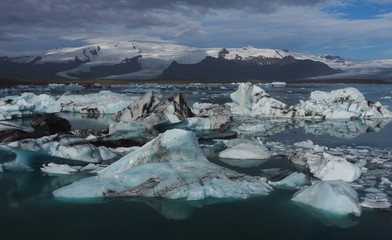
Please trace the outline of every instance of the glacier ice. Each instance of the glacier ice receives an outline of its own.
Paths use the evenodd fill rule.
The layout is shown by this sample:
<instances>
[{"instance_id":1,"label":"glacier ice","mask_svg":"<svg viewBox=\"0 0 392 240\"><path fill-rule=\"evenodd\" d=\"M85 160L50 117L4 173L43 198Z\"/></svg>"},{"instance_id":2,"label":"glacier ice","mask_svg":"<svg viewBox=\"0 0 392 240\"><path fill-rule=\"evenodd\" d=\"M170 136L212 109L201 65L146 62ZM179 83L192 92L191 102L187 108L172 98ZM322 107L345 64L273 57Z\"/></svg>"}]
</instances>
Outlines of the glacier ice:
<instances>
[{"instance_id":1,"label":"glacier ice","mask_svg":"<svg viewBox=\"0 0 392 240\"><path fill-rule=\"evenodd\" d=\"M225 150L219 153L219 157L221 158L240 159L267 159L271 157L270 153L269 153L267 148L258 143L241 143Z\"/></svg>"},{"instance_id":2,"label":"glacier ice","mask_svg":"<svg viewBox=\"0 0 392 240\"><path fill-rule=\"evenodd\" d=\"M147 93L138 100L132 103L127 107L118 112L113 116L113 120L117 122L121 122L126 123L133 122L142 123L148 126L153 126L171 123L177 123L182 122L185 118L194 116L192 112L186 104L182 94L177 94L173 96L162 102L154 96L152 92Z\"/></svg>"},{"instance_id":3,"label":"glacier ice","mask_svg":"<svg viewBox=\"0 0 392 240\"><path fill-rule=\"evenodd\" d=\"M67 112L90 113L114 114L129 105L130 102L134 101L134 98L108 91L101 91L101 92L82 95L76 95L64 94L58 97L45 94L36 95L28 92L23 93L19 96L11 96L0 99L0 114L5 118L9 118L9 116L17 117L28 116L33 114L50 113Z\"/></svg>"},{"instance_id":4,"label":"glacier ice","mask_svg":"<svg viewBox=\"0 0 392 240\"><path fill-rule=\"evenodd\" d=\"M299 165L306 166L313 175L318 178L322 180L342 180L348 182L352 182L356 180L360 177L361 173L361 169L356 165L349 162L345 159L341 157L332 155L325 152L321 153L307 152L294 152L289 156L289 160L293 163Z\"/></svg>"},{"instance_id":5,"label":"glacier ice","mask_svg":"<svg viewBox=\"0 0 392 240\"><path fill-rule=\"evenodd\" d=\"M80 161L95 163L99 163L103 160L99 149L95 146L91 144L86 140L82 138L73 135L63 134L56 134L54 135L48 136L37 139L27 139L19 141L8 143L7 146L16 149L21 149L31 151L36 151L50 155L67 159L79 160Z\"/></svg>"},{"instance_id":6,"label":"glacier ice","mask_svg":"<svg viewBox=\"0 0 392 240\"><path fill-rule=\"evenodd\" d=\"M316 91L312 92L308 100L306 101L302 101L297 105L297 109L301 109L306 117L330 119L355 119L378 118L392 118L392 113L378 102L367 101L361 92L354 88L350 87L348 88L334 90L330 92Z\"/></svg>"},{"instance_id":7,"label":"glacier ice","mask_svg":"<svg viewBox=\"0 0 392 240\"><path fill-rule=\"evenodd\" d=\"M391 205L390 201L388 199L387 194L381 192L379 193L367 193L364 198L363 196L363 201L359 203L361 207L372 209L377 209L379 210L384 209L389 209Z\"/></svg>"},{"instance_id":8,"label":"glacier ice","mask_svg":"<svg viewBox=\"0 0 392 240\"><path fill-rule=\"evenodd\" d=\"M360 168L353 164L347 161L343 158L335 156L325 153L324 152L322 156L321 165L315 170L311 171L314 175L316 177L322 180L342 180L348 182L352 182L359 178L361 174Z\"/></svg>"},{"instance_id":9,"label":"glacier ice","mask_svg":"<svg viewBox=\"0 0 392 240\"><path fill-rule=\"evenodd\" d=\"M50 174L55 174L53 175L60 174L69 174L78 172L78 170L66 164L60 164L50 163L46 165L45 164L42 168L41 166L41 171Z\"/></svg>"},{"instance_id":10,"label":"glacier ice","mask_svg":"<svg viewBox=\"0 0 392 240\"><path fill-rule=\"evenodd\" d=\"M231 110L234 114L241 115L243 114L252 116L253 117L272 117L289 118L297 116L297 110L293 107L279 101L273 98L267 93L262 89L257 86L250 83L240 83L237 90L230 95L231 98L234 104L230 104Z\"/></svg>"},{"instance_id":11,"label":"glacier ice","mask_svg":"<svg viewBox=\"0 0 392 240\"><path fill-rule=\"evenodd\" d=\"M125 156L116 162L99 172L97 176L81 180L53 192L54 196L60 198L76 198L127 197L141 196L148 197L161 197L173 199L200 200L208 198L245 198L257 195L267 195L272 189L266 182L266 178L247 176L219 166L209 162L204 156L200 150L194 133L187 131L176 129L167 131L135 151Z\"/></svg>"},{"instance_id":12,"label":"glacier ice","mask_svg":"<svg viewBox=\"0 0 392 240\"><path fill-rule=\"evenodd\" d=\"M8 171L31 171L45 163L55 162L56 163L71 163L74 165L86 165L86 163L99 163L116 155L110 153L106 147L97 147L91 144L85 139L73 135L63 134L57 134L48 136L37 139L26 139L19 141L9 143L5 145L0 145L0 149L4 151L13 153L17 156L12 160L3 164L3 168Z\"/></svg>"},{"instance_id":13,"label":"glacier ice","mask_svg":"<svg viewBox=\"0 0 392 240\"><path fill-rule=\"evenodd\" d=\"M304 186L308 182L306 177L305 174L297 172L295 172L293 173L281 180L276 182L268 181L268 184L273 187L277 188L290 189L297 189L302 186Z\"/></svg>"},{"instance_id":14,"label":"glacier ice","mask_svg":"<svg viewBox=\"0 0 392 240\"><path fill-rule=\"evenodd\" d=\"M237 115L246 115L254 117L300 118L325 119L363 119L392 118L392 113L386 107L382 106L380 102L375 102L367 101L361 92L356 89L351 87L342 89L334 90L330 92L316 91L312 92L308 100L302 101L295 106L290 106L273 98L261 88L250 83L240 83L237 90L230 95L233 103L228 104L231 108L232 112Z\"/></svg>"},{"instance_id":15,"label":"glacier ice","mask_svg":"<svg viewBox=\"0 0 392 240\"><path fill-rule=\"evenodd\" d=\"M316 183L295 193L292 199L292 201L307 205L321 210L339 215L345 215L352 214L358 217L362 214L362 210L358 202L358 197L357 192L353 189L346 183L342 181L320 181Z\"/></svg>"}]
</instances>

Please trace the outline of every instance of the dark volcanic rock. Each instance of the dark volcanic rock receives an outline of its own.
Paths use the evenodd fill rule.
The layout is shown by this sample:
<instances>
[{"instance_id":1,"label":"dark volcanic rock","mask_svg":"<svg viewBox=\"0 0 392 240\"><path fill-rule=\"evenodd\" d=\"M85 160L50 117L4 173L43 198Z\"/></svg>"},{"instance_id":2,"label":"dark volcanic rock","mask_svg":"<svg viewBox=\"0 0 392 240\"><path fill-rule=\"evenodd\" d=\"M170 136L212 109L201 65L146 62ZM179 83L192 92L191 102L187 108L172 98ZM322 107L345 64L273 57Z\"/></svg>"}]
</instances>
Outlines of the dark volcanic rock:
<instances>
[{"instance_id":1,"label":"dark volcanic rock","mask_svg":"<svg viewBox=\"0 0 392 240\"><path fill-rule=\"evenodd\" d=\"M217 58L211 57L207 57L200 62L195 64L180 64L174 61L161 75L160 78L165 79L218 79L241 80L247 80L251 79L256 80L279 80L302 79L311 77L335 74L341 71L333 69L324 63L310 60L298 60L291 56L280 58L268 58L260 56L258 57L251 57L239 60L228 60L222 57Z\"/></svg>"}]
</instances>

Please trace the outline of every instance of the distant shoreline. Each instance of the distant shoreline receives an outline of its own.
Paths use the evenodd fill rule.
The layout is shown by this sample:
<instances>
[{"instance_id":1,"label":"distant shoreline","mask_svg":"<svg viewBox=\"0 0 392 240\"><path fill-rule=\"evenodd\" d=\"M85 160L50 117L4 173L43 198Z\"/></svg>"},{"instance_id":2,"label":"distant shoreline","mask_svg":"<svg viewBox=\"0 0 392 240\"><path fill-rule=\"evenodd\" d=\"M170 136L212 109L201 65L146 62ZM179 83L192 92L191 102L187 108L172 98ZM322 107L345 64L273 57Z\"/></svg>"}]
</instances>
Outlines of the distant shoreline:
<instances>
[{"instance_id":1,"label":"distant shoreline","mask_svg":"<svg viewBox=\"0 0 392 240\"><path fill-rule=\"evenodd\" d=\"M72 84L91 85L97 83L105 85L110 84L130 84L134 83L141 84L149 84L153 83L162 84L179 84L202 83L224 83L241 82L264 83L278 82L295 83L321 83L334 84L338 83L355 84L392 84L392 80L362 79L311 79L289 80L237 80L215 79L206 79L184 80L153 79L145 80L123 79L65 79L33 80L27 79L5 78L0 78L0 88L4 88L13 87L19 85L47 85L50 83L55 83L59 84L62 83L67 84L74 83Z\"/></svg>"}]
</instances>

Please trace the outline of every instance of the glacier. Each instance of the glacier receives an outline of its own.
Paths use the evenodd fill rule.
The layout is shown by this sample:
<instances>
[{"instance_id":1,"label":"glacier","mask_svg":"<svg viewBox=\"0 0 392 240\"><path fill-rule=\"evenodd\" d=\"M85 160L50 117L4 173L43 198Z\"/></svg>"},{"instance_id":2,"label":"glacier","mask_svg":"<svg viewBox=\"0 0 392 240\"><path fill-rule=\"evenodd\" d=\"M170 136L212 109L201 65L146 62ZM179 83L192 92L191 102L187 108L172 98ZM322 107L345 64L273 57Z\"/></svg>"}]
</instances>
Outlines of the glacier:
<instances>
[{"instance_id":1,"label":"glacier","mask_svg":"<svg viewBox=\"0 0 392 240\"><path fill-rule=\"evenodd\" d=\"M56 198L77 199L111 197L160 197L172 199L200 200L208 198L246 198L259 195L267 195L272 189L266 182L266 178L247 176L211 163L204 156L199 148L195 133L183 130L178 129L167 131L148 143L99 172L97 176L81 180L52 192Z\"/></svg>"}]
</instances>

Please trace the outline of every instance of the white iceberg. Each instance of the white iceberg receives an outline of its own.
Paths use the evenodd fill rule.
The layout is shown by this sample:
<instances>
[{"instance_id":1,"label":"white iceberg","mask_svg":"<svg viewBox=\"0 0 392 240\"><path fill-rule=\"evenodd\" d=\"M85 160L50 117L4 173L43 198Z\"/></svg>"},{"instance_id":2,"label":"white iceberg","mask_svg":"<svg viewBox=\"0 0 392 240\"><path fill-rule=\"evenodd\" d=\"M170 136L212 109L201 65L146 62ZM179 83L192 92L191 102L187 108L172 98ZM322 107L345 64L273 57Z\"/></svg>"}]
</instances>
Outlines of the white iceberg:
<instances>
[{"instance_id":1,"label":"white iceberg","mask_svg":"<svg viewBox=\"0 0 392 240\"><path fill-rule=\"evenodd\" d=\"M59 97L52 96L45 94L36 95L33 93L23 93L19 96L11 96L0 99L0 117L8 119L12 116L17 117L28 116L34 114L68 112L107 114L113 114L128 106L130 102L134 101L136 99L108 91L100 91L102 92L82 95L73 95L65 94Z\"/></svg>"},{"instance_id":2,"label":"white iceberg","mask_svg":"<svg viewBox=\"0 0 392 240\"><path fill-rule=\"evenodd\" d=\"M72 163L72 165L79 165L83 166L87 163L99 163L115 155L109 154L109 150L104 147L97 148L97 147L91 144L85 139L72 135L64 134L54 134L56 135L47 136L37 139L26 139L19 141L9 143L6 145L0 145L1 150L14 153L17 156L11 161L3 163L3 168L7 171L17 171L21 172L26 171L32 171L37 168L41 167L41 165L53 162L58 163Z\"/></svg>"},{"instance_id":3,"label":"white iceberg","mask_svg":"<svg viewBox=\"0 0 392 240\"><path fill-rule=\"evenodd\" d=\"M269 153L267 148L258 143L241 143L225 150L219 153L219 157L221 158L240 159L267 159L271 157L270 153Z\"/></svg>"},{"instance_id":4,"label":"white iceberg","mask_svg":"<svg viewBox=\"0 0 392 240\"><path fill-rule=\"evenodd\" d=\"M303 166L306 166L313 175L318 178L325 181L330 180L342 180L348 182L352 182L356 180L360 177L361 173L361 169L357 166L347 161L346 159L326 153L318 153L318 154L310 152L293 152L289 157L289 159L292 163Z\"/></svg>"},{"instance_id":5,"label":"white iceberg","mask_svg":"<svg viewBox=\"0 0 392 240\"><path fill-rule=\"evenodd\" d=\"M294 172L285 178L279 181L274 182L270 181L268 181L268 184L273 187L277 188L288 189L297 189L304 185L308 182L306 177L305 174L297 172Z\"/></svg>"},{"instance_id":6,"label":"white iceberg","mask_svg":"<svg viewBox=\"0 0 392 240\"><path fill-rule=\"evenodd\" d=\"M211 163L206 159L199 148L195 134L191 132L177 129L167 131L135 151L127 155L100 172L97 176L81 180L53 192L54 196L60 198L70 198L74 199L112 197L131 197L135 196L154 197L161 197L173 199L200 200L208 198L245 198L258 195L267 195L272 189L266 182L266 178L246 176Z\"/></svg>"},{"instance_id":7,"label":"white iceberg","mask_svg":"<svg viewBox=\"0 0 392 240\"><path fill-rule=\"evenodd\" d=\"M360 205L361 206L365 208L381 210L385 210L390 208L391 206L391 204L388 198L387 194L380 192L382 193L367 193Z\"/></svg>"},{"instance_id":8,"label":"white iceberg","mask_svg":"<svg viewBox=\"0 0 392 240\"><path fill-rule=\"evenodd\" d=\"M352 182L358 179L361 175L361 171L359 167L349 162L343 158L335 156L325 153L323 153L321 161L321 165L315 170L311 171L315 177L325 181L330 180L342 180L348 182Z\"/></svg>"},{"instance_id":9,"label":"white iceberg","mask_svg":"<svg viewBox=\"0 0 392 240\"><path fill-rule=\"evenodd\" d=\"M362 214L362 210L358 203L358 197L356 191L353 189L346 183L342 181L319 181L313 185L301 190L293 195L292 201L307 205L327 212L339 215L345 215L352 214L358 217Z\"/></svg>"},{"instance_id":10,"label":"white iceberg","mask_svg":"<svg viewBox=\"0 0 392 240\"><path fill-rule=\"evenodd\" d=\"M46 165L44 165L41 169L41 171L50 174L55 174L53 175L61 174L59 175L65 174L69 174L78 172L78 170L66 164L60 164L50 163Z\"/></svg>"},{"instance_id":11,"label":"white iceberg","mask_svg":"<svg viewBox=\"0 0 392 240\"><path fill-rule=\"evenodd\" d=\"M296 107L301 110L302 114L306 117L314 118L333 119L355 119L378 118L392 118L392 113L378 102L367 101L361 92L354 88L350 87L348 88L340 89L329 92L317 91L312 92L309 99L306 101L301 101Z\"/></svg>"},{"instance_id":12,"label":"white iceberg","mask_svg":"<svg viewBox=\"0 0 392 240\"><path fill-rule=\"evenodd\" d=\"M297 116L297 110L293 107L279 101L273 98L261 88L257 86L250 83L240 83L237 90L230 95L231 99L235 103L230 105L231 110L234 114L241 115L245 114L254 117L268 117L291 118Z\"/></svg>"}]
</instances>

